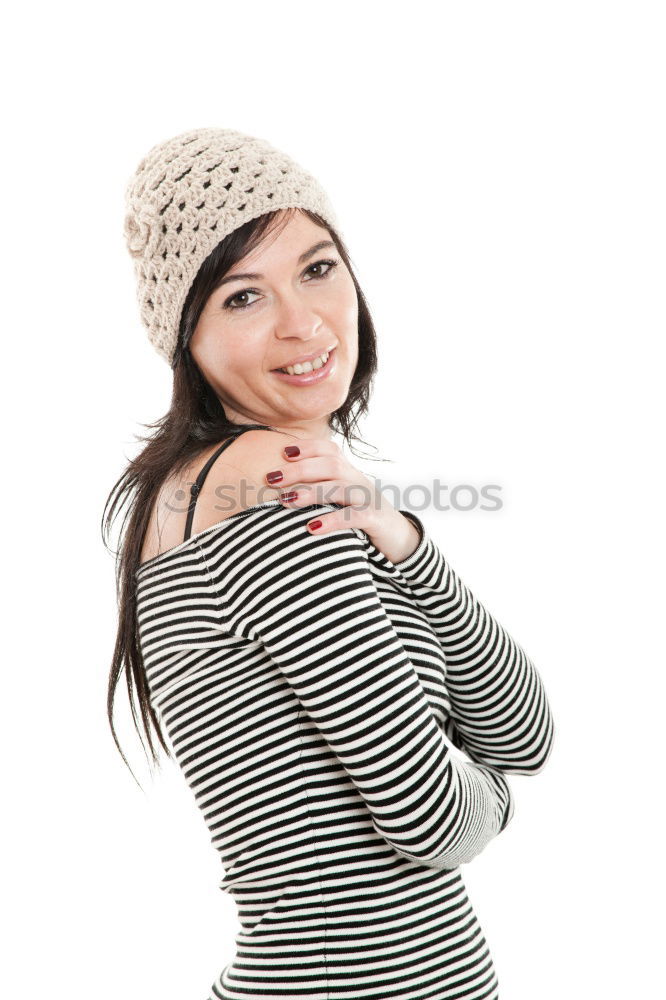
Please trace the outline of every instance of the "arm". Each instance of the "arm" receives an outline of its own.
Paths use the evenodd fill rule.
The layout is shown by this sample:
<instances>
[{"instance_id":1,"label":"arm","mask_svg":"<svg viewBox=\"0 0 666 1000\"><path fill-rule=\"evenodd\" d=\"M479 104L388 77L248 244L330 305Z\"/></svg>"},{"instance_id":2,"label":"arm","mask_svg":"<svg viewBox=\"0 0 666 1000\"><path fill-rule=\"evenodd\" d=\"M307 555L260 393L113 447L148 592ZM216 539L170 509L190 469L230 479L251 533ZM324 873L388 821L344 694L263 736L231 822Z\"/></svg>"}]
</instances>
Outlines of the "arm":
<instances>
[{"instance_id":1,"label":"arm","mask_svg":"<svg viewBox=\"0 0 666 1000\"><path fill-rule=\"evenodd\" d=\"M401 510L417 526L421 540L412 554L397 564L387 561L391 572L397 571L407 582L417 604L426 616L446 657L447 690L452 708L451 739L461 745L472 758L508 773L533 775L542 770L551 752L554 735L554 725L543 683L534 665L523 650L473 595L449 565L418 517L409 511Z\"/></svg>"},{"instance_id":2,"label":"arm","mask_svg":"<svg viewBox=\"0 0 666 1000\"><path fill-rule=\"evenodd\" d=\"M451 869L472 859L505 827L513 813L513 801L506 778L494 768L461 760L452 756L413 666L380 601L367 560L364 542L352 528L321 536L310 535L304 527L317 511L327 512L332 506L316 504L300 509L272 508L238 521L224 537L225 545L205 558L223 630L261 643L363 798L377 833L406 859L437 868Z\"/></svg>"}]
</instances>

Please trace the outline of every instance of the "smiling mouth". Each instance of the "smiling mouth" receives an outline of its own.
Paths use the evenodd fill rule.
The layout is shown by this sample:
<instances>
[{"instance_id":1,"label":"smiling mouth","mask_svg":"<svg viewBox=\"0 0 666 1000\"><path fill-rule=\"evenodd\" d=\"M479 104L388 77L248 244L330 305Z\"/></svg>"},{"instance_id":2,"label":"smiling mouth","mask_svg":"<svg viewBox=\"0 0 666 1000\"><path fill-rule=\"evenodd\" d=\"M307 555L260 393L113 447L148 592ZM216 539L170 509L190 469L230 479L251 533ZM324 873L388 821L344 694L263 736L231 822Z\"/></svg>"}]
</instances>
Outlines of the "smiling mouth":
<instances>
[{"instance_id":1,"label":"smiling mouth","mask_svg":"<svg viewBox=\"0 0 666 1000\"><path fill-rule=\"evenodd\" d=\"M335 346L320 353L320 355L316 355L304 361L290 363L292 364L270 370L273 372L280 372L284 374L288 374L286 369L290 367L294 368L296 364L302 365L314 361L317 357L321 357L323 354L327 354L327 361L329 360L330 356L335 349ZM319 369L311 369L313 372ZM307 374L306 371L300 374ZM325 365L328 362L324 362Z\"/></svg>"},{"instance_id":2,"label":"smiling mouth","mask_svg":"<svg viewBox=\"0 0 666 1000\"><path fill-rule=\"evenodd\" d=\"M320 368L298 374L291 375L280 369L271 370L271 373L276 375L279 379L293 385L307 385L318 382L323 379L327 378L333 369L336 362L337 354L337 347L329 351L327 360Z\"/></svg>"}]
</instances>

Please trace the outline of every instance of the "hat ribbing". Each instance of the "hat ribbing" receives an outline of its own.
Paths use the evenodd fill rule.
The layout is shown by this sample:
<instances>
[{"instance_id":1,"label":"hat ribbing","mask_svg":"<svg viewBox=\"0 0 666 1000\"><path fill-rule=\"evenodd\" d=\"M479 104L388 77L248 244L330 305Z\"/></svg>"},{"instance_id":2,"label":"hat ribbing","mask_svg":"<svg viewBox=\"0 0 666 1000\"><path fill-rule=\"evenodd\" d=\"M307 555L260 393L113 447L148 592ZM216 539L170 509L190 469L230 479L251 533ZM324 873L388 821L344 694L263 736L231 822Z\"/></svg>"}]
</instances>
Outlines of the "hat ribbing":
<instances>
[{"instance_id":1,"label":"hat ribbing","mask_svg":"<svg viewBox=\"0 0 666 1000\"><path fill-rule=\"evenodd\" d=\"M151 148L139 164L126 189L125 240L134 262L140 317L157 352L173 365L183 304L200 267L218 243L243 224L266 213L294 206L314 211L335 229L338 221L326 193L312 175L266 141L231 129L207 128L187 131Z\"/></svg>"}]
</instances>

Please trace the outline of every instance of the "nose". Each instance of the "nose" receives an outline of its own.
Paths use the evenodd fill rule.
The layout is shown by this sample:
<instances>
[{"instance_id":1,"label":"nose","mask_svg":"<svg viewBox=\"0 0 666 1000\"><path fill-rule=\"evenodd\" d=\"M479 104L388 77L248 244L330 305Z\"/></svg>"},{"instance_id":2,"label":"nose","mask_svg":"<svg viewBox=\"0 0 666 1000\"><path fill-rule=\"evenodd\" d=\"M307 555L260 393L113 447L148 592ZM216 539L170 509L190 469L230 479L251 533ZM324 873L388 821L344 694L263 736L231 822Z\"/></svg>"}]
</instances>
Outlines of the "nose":
<instances>
[{"instance_id":1,"label":"nose","mask_svg":"<svg viewBox=\"0 0 666 1000\"><path fill-rule=\"evenodd\" d=\"M284 339L295 338L306 341L316 337L322 325L322 320L312 306L305 301L303 296L296 291L282 295L276 321L275 333L278 339Z\"/></svg>"}]
</instances>

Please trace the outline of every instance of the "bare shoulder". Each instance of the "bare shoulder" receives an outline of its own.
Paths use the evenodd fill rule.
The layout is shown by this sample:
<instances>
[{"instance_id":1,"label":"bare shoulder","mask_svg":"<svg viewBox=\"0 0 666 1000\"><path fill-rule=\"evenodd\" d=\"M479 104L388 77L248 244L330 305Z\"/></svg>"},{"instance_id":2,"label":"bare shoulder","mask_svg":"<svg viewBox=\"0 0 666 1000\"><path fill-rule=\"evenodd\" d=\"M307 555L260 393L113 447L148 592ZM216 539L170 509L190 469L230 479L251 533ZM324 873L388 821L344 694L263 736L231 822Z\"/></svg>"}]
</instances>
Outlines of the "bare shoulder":
<instances>
[{"instance_id":1,"label":"bare shoulder","mask_svg":"<svg viewBox=\"0 0 666 1000\"><path fill-rule=\"evenodd\" d=\"M197 497L190 534L195 534L243 510L278 497L282 488L267 485L265 478L267 472L280 468L286 460L283 451L284 447L299 440L293 435L276 431L256 429L244 432L226 447L207 472L201 491ZM203 450L179 475L169 477L162 486L152 510L139 561L143 562L165 552L184 541L188 507L191 499L190 488L209 459L218 449L222 441Z\"/></svg>"}]
</instances>

